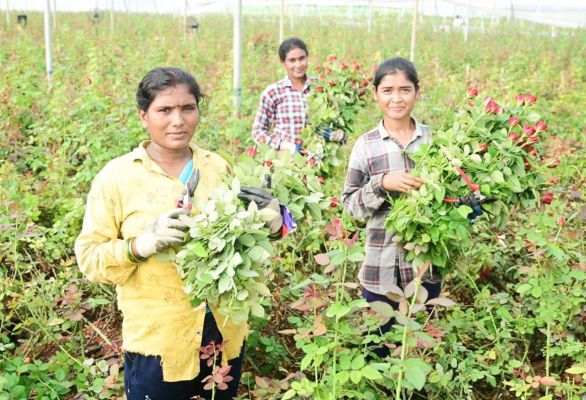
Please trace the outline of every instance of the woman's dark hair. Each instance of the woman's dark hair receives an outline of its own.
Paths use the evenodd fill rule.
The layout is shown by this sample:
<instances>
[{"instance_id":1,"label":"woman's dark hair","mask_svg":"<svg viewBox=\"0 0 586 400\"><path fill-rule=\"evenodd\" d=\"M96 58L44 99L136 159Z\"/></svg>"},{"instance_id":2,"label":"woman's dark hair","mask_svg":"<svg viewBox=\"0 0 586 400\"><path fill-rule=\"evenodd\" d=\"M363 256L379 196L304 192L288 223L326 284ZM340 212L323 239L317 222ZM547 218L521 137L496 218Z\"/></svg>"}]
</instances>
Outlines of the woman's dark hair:
<instances>
[{"instance_id":1,"label":"woman's dark hair","mask_svg":"<svg viewBox=\"0 0 586 400\"><path fill-rule=\"evenodd\" d=\"M394 57L386 60L380 64L375 74L373 84L375 89L377 89L382 79L387 75L391 75L401 71L405 74L406 78L413 83L416 91L419 91L419 81L416 68L412 62L401 57Z\"/></svg>"},{"instance_id":2,"label":"woman's dark hair","mask_svg":"<svg viewBox=\"0 0 586 400\"><path fill-rule=\"evenodd\" d=\"M158 93L170 87L175 87L179 84L184 84L188 87L189 91L195 98L198 106L203 97L198 84L193 76L189 73L179 68L173 67L158 67L149 71L142 79L138 86L136 97L137 106L140 110L147 111L150 105L156 97Z\"/></svg>"},{"instance_id":3,"label":"woman's dark hair","mask_svg":"<svg viewBox=\"0 0 586 400\"><path fill-rule=\"evenodd\" d=\"M295 37L287 39L281 43L278 50L279 56L281 61L284 62L289 51L298 48L305 51L306 55L309 55L306 44L300 39Z\"/></svg>"}]
</instances>

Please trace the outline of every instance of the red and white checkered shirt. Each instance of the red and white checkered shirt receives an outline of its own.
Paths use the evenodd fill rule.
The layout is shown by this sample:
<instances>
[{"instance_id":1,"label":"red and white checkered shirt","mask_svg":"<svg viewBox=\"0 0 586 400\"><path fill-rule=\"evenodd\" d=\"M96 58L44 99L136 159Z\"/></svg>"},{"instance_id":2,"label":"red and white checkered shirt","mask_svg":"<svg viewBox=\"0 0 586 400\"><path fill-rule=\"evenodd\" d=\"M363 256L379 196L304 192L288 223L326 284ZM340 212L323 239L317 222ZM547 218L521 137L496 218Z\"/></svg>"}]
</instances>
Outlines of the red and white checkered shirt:
<instances>
[{"instance_id":1,"label":"red and white checkered shirt","mask_svg":"<svg viewBox=\"0 0 586 400\"><path fill-rule=\"evenodd\" d=\"M267 87L261 97L259 106L253 126L252 131L253 140L258 144L265 143L276 149L284 149L295 150L295 139L300 132L305 127L307 119L307 104L306 99L310 92L310 84L315 81L315 78L308 78L305 83L303 90L300 91L294 88L290 79L287 77Z\"/></svg>"}]
</instances>

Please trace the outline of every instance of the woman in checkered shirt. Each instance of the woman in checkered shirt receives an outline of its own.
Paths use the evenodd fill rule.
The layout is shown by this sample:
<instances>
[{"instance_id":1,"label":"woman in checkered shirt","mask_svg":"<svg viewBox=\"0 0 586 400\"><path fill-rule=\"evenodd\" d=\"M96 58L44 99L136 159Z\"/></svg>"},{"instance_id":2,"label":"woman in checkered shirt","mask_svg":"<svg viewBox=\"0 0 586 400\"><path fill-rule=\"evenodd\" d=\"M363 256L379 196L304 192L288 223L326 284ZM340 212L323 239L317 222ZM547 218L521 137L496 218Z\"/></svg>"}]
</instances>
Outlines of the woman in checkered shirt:
<instances>
[{"instance_id":1,"label":"woman in checkered shirt","mask_svg":"<svg viewBox=\"0 0 586 400\"><path fill-rule=\"evenodd\" d=\"M342 196L345 210L355 217L367 220L366 233L366 256L359 273L364 298L369 302L380 301L387 303L397 308L398 304L386 296L393 284L404 288L414 277L413 267L405 258L405 252L397 247L393 240L394 233L386 230L384 224L390 209L389 196L396 198L403 192L420 188L422 181L409 173L414 165L408 154L416 151L420 145L430 143L431 132L429 127L420 123L411 115L417 101L419 92L419 82L416 69L412 62L403 58L395 57L384 61L375 72L373 94L383 115L382 119L377 127L359 137L354 145L350 158L344 189ZM423 287L427 289L430 298L438 297L441 289L441 277L427 275L424 279ZM395 321L391 320L379 328L381 334L389 331ZM388 354L388 347L384 347L374 350L381 357Z\"/></svg>"}]
</instances>

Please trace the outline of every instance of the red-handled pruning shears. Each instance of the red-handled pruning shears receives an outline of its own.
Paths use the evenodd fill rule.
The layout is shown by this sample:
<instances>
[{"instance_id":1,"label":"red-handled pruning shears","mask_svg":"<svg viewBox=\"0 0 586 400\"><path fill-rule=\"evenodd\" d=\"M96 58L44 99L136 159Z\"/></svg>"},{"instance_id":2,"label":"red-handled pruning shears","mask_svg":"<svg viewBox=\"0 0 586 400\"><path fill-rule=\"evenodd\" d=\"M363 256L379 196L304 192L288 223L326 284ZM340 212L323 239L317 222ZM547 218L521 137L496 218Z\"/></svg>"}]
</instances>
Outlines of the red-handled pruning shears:
<instances>
[{"instance_id":1,"label":"red-handled pruning shears","mask_svg":"<svg viewBox=\"0 0 586 400\"><path fill-rule=\"evenodd\" d=\"M197 170L193 171L181 195L176 202L176 208L182 208L190 210L192 209L192 199L195 191L199 182L200 177L200 173L199 169L195 169Z\"/></svg>"},{"instance_id":2,"label":"red-handled pruning shears","mask_svg":"<svg viewBox=\"0 0 586 400\"><path fill-rule=\"evenodd\" d=\"M479 216L484 212L490 214L487 210L482 207L482 204L491 203L497 200L490 198L488 198L480 193L480 185L472 183L471 179L468 177L462 169L456 166L455 168L460 175L464 180L469 188L473 191L472 195L463 196L459 198L444 198L443 201L447 203L453 203L458 207L461 205L466 205L472 208L472 212L468 214L467 218L473 223L477 221Z\"/></svg>"}]
</instances>

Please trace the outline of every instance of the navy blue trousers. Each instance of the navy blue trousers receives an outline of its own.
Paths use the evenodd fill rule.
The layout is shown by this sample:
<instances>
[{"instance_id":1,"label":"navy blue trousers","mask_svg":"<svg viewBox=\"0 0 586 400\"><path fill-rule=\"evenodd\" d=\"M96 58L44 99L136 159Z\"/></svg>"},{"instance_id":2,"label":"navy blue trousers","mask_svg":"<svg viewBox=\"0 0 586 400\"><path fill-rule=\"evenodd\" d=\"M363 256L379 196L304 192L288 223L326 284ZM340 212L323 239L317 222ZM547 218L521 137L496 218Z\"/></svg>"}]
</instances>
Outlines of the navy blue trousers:
<instances>
[{"instance_id":1,"label":"navy blue trousers","mask_svg":"<svg viewBox=\"0 0 586 400\"><path fill-rule=\"evenodd\" d=\"M395 310L398 309L398 303L390 299L385 295L378 294L370 291L362 287L362 294L364 299L368 302L380 301L391 305ZM428 299L437 298L441 292L441 280L430 282L422 282L422 286L426 288L428 292ZM378 327L378 332L373 332L381 336L390 330L395 323L395 319L391 318L388 322ZM390 349L386 346L373 347L372 346L372 351L380 357L383 358L390 354ZM397 286L402 287L400 274L397 274Z\"/></svg>"},{"instance_id":2,"label":"navy blue trousers","mask_svg":"<svg viewBox=\"0 0 586 400\"><path fill-rule=\"evenodd\" d=\"M127 352L124 359L124 383L127 400L189 400L197 396L202 399L211 399L212 391L203 389L202 379L211 374L212 368L207 366L206 360L200 360L200 374L191 381L164 382L160 356L146 356L135 353ZM229 374L234 378L228 385L228 389L224 390L216 389L215 400L231 400L237 395L244 355L244 345L240 357L228 361L232 367ZM202 347L213 341L217 344L221 343L223 339L212 313L208 312L205 317L203 330Z\"/></svg>"}]
</instances>

